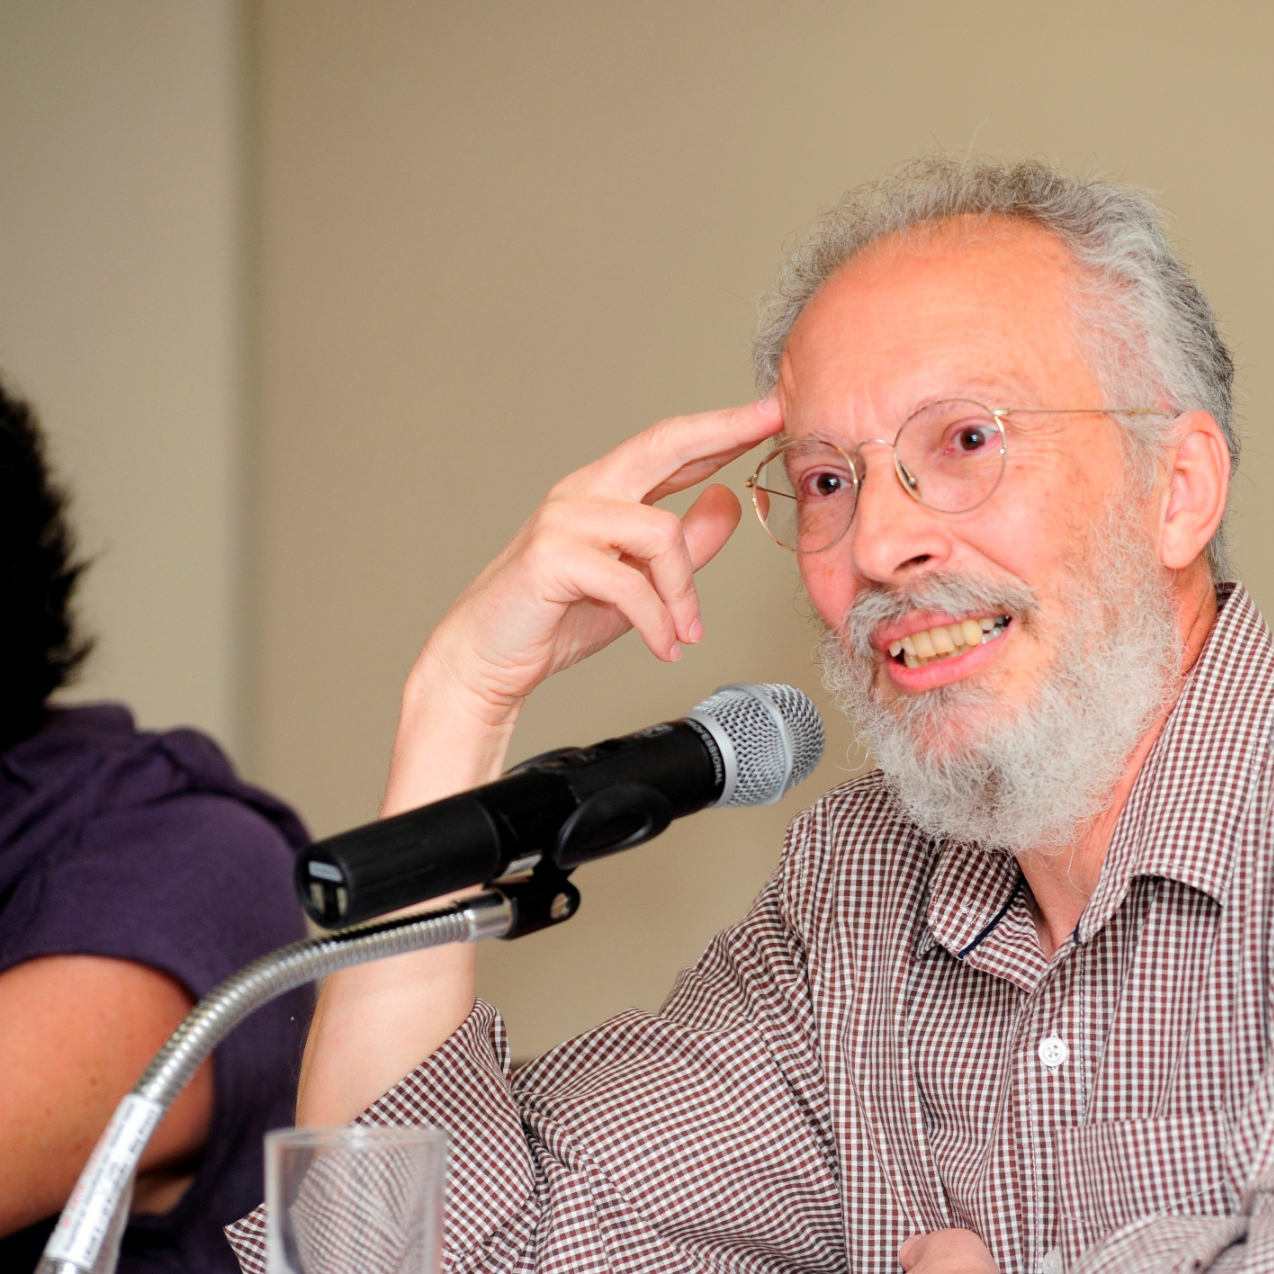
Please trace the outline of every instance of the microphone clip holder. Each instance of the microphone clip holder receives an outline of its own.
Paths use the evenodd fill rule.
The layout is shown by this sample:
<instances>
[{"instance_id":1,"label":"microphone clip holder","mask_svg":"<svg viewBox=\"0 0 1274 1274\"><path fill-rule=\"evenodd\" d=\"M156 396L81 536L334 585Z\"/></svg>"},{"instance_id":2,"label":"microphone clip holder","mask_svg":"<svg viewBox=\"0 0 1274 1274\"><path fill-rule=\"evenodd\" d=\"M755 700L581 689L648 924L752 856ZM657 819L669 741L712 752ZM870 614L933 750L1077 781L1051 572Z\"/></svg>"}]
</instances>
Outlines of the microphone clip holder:
<instances>
[{"instance_id":1,"label":"microphone clip holder","mask_svg":"<svg viewBox=\"0 0 1274 1274\"><path fill-rule=\"evenodd\" d=\"M569 872L561 869L549 859L543 859L528 877L491 884L487 888L498 892L509 903L510 917L508 930L499 935L503 940L512 940L564 922L575 914L581 901L579 891L568 879Z\"/></svg>"}]
</instances>

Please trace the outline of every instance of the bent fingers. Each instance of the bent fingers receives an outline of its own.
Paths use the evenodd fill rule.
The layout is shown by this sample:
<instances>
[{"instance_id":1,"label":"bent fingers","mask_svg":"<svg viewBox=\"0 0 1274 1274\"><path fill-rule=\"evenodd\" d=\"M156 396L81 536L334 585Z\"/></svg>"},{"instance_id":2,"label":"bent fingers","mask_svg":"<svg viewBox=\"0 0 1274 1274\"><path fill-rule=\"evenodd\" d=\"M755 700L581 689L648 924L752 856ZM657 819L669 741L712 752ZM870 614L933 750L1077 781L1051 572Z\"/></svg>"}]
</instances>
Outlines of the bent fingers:
<instances>
[{"instance_id":1,"label":"bent fingers","mask_svg":"<svg viewBox=\"0 0 1274 1274\"><path fill-rule=\"evenodd\" d=\"M659 600L671 624L671 637L677 641L695 642L702 632L698 594L694 579L695 566L681 520L674 512L629 502L612 500L564 503L545 510L542 535L561 544L560 553L567 554L571 543L590 546L604 553L628 570L636 573ZM652 631L650 637L663 636Z\"/></svg>"},{"instance_id":2,"label":"bent fingers","mask_svg":"<svg viewBox=\"0 0 1274 1274\"><path fill-rule=\"evenodd\" d=\"M665 662L674 662L681 657L681 648L672 613L646 574L633 564L599 551L581 556L574 564L574 580L588 599L613 607L638 634L651 653Z\"/></svg>"}]
</instances>

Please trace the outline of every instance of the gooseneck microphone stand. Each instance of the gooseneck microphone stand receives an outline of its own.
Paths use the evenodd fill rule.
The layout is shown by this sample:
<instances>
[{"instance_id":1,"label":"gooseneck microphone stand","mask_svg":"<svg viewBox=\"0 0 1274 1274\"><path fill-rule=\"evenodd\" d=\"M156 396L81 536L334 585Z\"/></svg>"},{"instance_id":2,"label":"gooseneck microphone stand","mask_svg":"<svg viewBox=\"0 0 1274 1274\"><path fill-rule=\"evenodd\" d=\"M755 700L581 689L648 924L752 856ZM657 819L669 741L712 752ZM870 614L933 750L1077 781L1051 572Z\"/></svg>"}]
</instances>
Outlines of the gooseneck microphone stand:
<instances>
[{"instance_id":1,"label":"gooseneck microphone stand","mask_svg":"<svg viewBox=\"0 0 1274 1274\"><path fill-rule=\"evenodd\" d=\"M392 910L404 904L397 887L403 870L419 870L419 843L401 844L393 825L425 815L425 827L411 832L488 853L491 874L483 891L441 909L339 929L266 955L221 983L199 1002L120 1104L90 1158L45 1248L37 1274L114 1274L135 1170L158 1123L189 1079L224 1037L255 1009L289 990L346 967L425 948L492 937L513 938L568 920L578 908L579 894L566 877L580 863L639 844L659 834L673 818L705 807L771 804L814 769L823 751L823 725L812 702L795 687L769 684L723 686L684 718L585 749L563 749L519 766L498 783L327 841L304 854L300 893L307 912L325 922ZM497 819L518 829L511 852L496 829ZM457 888L434 877L436 896ZM376 871L352 870L370 860ZM448 827L471 836L446 837Z\"/></svg>"},{"instance_id":2,"label":"gooseneck microphone stand","mask_svg":"<svg viewBox=\"0 0 1274 1274\"><path fill-rule=\"evenodd\" d=\"M150 1064L137 1084L120 1104L87 1163L44 1250L37 1274L115 1274L134 1173L154 1130L181 1090L222 1039L256 1009L290 990L347 967L431 947L492 937L515 938L566 920L578 910L579 893L562 872L547 860L527 880L489 889L444 908L338 930L313 939L299 941L264 956L227 978L199 1001Z\"/></svg>"}]
</instances>

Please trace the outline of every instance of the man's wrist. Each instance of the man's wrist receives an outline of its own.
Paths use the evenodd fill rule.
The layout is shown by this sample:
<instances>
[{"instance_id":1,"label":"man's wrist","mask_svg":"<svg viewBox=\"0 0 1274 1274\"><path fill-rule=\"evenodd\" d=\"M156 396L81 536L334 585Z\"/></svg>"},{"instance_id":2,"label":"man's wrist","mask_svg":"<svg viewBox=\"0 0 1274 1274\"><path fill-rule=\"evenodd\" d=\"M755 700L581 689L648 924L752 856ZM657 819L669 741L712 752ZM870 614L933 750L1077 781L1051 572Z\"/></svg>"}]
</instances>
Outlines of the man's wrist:
<instances>
[{"instance_id":1,"label":"man's wrist","mask_svg":"<svg viewBox=\"0 0 1274 1274\"><path fill-rule=\"evenodd\" d=\"M404 687L395 747L381 813L384 817L493 780L501 771L523 699L483 694L458 673L453 662L431 642L418 658Z\"/></svg>"}]
</instances>

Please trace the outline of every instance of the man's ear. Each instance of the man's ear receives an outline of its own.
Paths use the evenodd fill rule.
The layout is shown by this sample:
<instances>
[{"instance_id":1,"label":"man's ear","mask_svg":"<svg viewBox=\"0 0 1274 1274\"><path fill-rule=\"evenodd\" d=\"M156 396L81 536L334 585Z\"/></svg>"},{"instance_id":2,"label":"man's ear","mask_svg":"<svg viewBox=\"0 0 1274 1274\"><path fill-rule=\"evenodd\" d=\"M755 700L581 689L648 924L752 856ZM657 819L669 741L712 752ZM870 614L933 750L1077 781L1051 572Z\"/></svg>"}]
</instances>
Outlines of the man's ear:
<instances>
[{"instance_id":1,"label":"man's ear","mask_svg":"<svg viewBox=\"0 0 1274 1274\"><path fill-rule=\"evenodd\" d=\"M1167 448L1167 484L1163 494L1159 540L1161 563L1170 570L1181 570L1193 563L1203 551L1220 524L1225 511L1230 471L1230 453L1225 438L1213 417L1202 410L1185 413L1176 423L1173 442Z\"/></svg>"}]
</instances>

